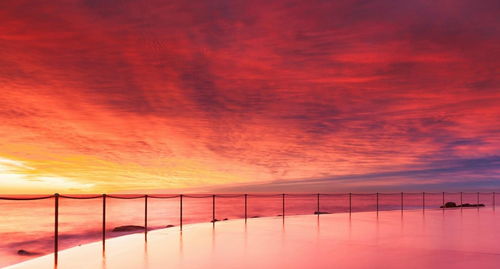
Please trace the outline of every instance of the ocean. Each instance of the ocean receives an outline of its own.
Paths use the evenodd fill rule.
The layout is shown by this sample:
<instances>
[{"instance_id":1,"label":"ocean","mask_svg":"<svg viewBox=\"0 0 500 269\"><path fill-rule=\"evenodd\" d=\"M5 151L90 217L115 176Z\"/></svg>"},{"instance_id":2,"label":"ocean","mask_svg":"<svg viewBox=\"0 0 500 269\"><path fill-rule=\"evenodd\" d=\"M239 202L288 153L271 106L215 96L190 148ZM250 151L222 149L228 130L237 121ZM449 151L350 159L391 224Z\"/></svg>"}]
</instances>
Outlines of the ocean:
<instances>
[{"instance_id":1,"label":"ocean","mask_svg":"<svg viewBox=\"0 0 500 269\"><path fill-rule=\"evenodd\" d=\"M55 199L51 198L45 200L23 201L12 201L0 200L0 267L9 265L53 252ZM82 200L59 198L59 250L101 240L102 216L102 198ZM116 199L110 197L106 198L106 236L110 238L127 234L127 232L111 232L114 227L125 225L144 225L145 207L145 199ZM320 199L320 211L331 213L373 211L377 209L377 194L352 194L351 199L348 194L321 194ZM164 228L168 225L173 225L172 229L178 229L180 222L180 198L156 199L148 197L148 230ZM211 221L213 212L213 198L209 195L189 195L183 197L183 225ZM283 199L281 195L247 195L247 218L277 216L283 215ZM424 205L422 193L405 193L402 200L400 192L391 194L378 194L378 210L400 210L402 201L404 210L421 209ZM218 195L215 200L215 218L219 220L241 218L245 218L245 196ZM290 194L285 196L285 215L312 214L317 210L317 194ZM442 193L425 193L425 210L439 209L443 201ZM491 207L493 200L492 193L482 193L479 197L479 202ZM463 193L462 203L477 203L477 193ZM452 201L460 204L460 193L445 193L445 202ZM37 254L24 256L17 253L21 249Z\"/></svg>"}]
</instances>

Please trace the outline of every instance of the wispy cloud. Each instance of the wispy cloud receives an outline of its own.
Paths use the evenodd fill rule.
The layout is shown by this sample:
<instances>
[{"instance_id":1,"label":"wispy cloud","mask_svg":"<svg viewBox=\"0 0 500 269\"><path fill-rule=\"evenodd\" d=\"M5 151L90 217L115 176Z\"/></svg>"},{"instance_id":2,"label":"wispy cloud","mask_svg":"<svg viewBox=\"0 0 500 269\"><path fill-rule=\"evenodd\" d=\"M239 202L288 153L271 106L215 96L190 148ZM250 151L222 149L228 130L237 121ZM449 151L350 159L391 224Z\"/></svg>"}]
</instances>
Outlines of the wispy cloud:
<instances>
[{"instance_id":1,"label":"wispy cloud","mask_svg":"<svg viewBox=\"0 0 500 269\"><path fill-rule=\"evenodd\" d=\"M78 1L70 3L7 1L0 2L0 156L23 162L38 170L93 186L89 191L192 187L239 183L285 184L288 180L303 179L315 186L310 179L343 179L338 181L324 180L320 184L360 184L358 178L371 188L422 184L424 178L436 185L454 186L452 180L475 183L479 165L465 160L490 160L500 154L500 127L498 64L499 24L497 19L498 1L445 1L430 5L425 1L294 1L293 5L288 1L184 1L169 3L154 1L127 1L119 5L111 1ZM499 187L497 171L490 167L481 176L487 186ZM382 180L384 174L392 181Z\"/></svg>"}]
</instances>

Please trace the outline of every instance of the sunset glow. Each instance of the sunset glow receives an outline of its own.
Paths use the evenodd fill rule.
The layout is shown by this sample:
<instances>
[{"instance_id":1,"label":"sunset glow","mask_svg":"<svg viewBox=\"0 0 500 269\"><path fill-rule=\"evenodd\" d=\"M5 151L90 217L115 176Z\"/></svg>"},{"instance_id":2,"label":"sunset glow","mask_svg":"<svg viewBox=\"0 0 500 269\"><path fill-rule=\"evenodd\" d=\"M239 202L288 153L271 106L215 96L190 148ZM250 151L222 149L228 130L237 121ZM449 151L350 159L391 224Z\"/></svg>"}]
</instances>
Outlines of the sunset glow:
<instances>
[{"instance_id":1,"label":"sunset glow","mask_svg":"<svg viewBox=\"0 0 500 269\"><path fill-rule=\"evenodd\" d=\"M498 1L423 1L241 1L237 0L191 1L39 1L5 0L0 2L0 181L1 193L87 193L151 191L176 192L180 190L229 192L241 190L260 191L317 191L415 189L464 188L491 189L500 187L500 98L499 77L500 48Z\"/></svg>"}]
</instances>

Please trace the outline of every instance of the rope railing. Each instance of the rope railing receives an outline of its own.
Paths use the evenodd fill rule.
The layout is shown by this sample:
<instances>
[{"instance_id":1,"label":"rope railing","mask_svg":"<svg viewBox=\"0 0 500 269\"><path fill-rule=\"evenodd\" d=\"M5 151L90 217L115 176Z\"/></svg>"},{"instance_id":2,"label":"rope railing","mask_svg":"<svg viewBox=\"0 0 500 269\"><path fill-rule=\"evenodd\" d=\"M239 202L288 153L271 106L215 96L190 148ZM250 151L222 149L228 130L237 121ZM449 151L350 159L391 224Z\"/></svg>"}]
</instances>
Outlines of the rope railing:
<instances>
[{"instance_id":1,"label":"rope railing","mask_svg":"<svg viewBox=\"0 0 500 269\"><path fill-rule=\"evenodd\" d=\"M152 195L148 195L149 198L156 199L169 199L176 198L180 197L180 195L176 195L164 196Z\"/></svg>"},{"instance_id":2,"label":"rope railing","mask_svg":"<svg viewBox=\"0 0 500 269\"><path fill-rule=\"evenodd\" d=\"M321 198L326 199L336 197L347 200L348 204L348 211L350 216L353 210L353 198L360 197L373 197L375 200L375 209L378 216L380 209L380 198L390 196L400 197L400 211L405 210L405 198L410 197L421 197L421 206L424 211L427 207L426 202L429 196L434 196L434 199L440 196L443 207L443 211L447 196L459 196L460 205L463 205L464 196L475 196L477 204L479 204L481 195L491 195L493 208L495 210L497 192L408 192L380 193L376 193L309 193L255 194L159 194L155 195L119 194L110 194L94 195L90 194L82 195L63 195L59 194L36 196L29 195L19 196L0 196L0 200L11 201L29 201L50 199L54 198L54 263L56 266L58 261L59 241L59 199L66 199L85 200L98 199L102 199L102 250L104 254L106 239L106 208L106 203L107 199L144 199L144 229L145 241L147 241L148 225L148 199L179 199L179 215L180 231L182 231L184 218L183 213L184 206L182 201L186 198L195 199L204 199L211 198L212 204L212 222L215 227L216 220L216 204L217 198L243 198L244 208L244 219L246 224L248 217L248 205L251 200L257 198L280 198L281 202L282 216L284 221L286 210L286 198L292 199L296 197L309 197L316 200L316 205L314 214L320 215L326 213L320 211L321 207Z\"/></svg>"},{"instance_id":3,"label":"rope railing","mask_svg":"<svg viewBox=\"0 0 500 269\"><path fill-rule=\"evenodd\" d=\"M264 197L268 198L275 197L279 197L283 194L248 194L248 197Z\"/></svg>"},{"instance_id":4,"label":"rope railing","mask_svg":"<svg viewBox=\"0 0 500 269\"><path fill-rule=\"evenodd\" d=\"M244 194L218 194L214 196L217 196L215 197L222 198L239 198L244 197Z\"/></svg>"},{"instance_id":5,"label":"rope railing","mask_svg":"<svg viewBox=\"0 0 500 269\"><path fill-rule=\"evenodd\" d=\"M82 199L84 200L89 199L93 199L102 198L102 195L86 196L77 196L63 195L59 195L60 198L73 199Z\"/></svg>"},{"instance_id":6,"label":"rope railing","mask_svg":"<svg viewBox=\"0 0 500 269\"><path fill-rule=\"evenodd\" d=\"M0 200L4 200L19 201L27 201L38 200L49 199L54 197L54 195L48 195L48 196L30 197L31 198L25 197L26 198L20 197L0 197Z\"/></svg>"},{"instance_id":7,"label":"rope railing","mask_svg":"<svg viewBox=\"0 0 500 269\"><path fill-rule=\"evenodd\" d=\"M206 198L210 198L214 196L212 195L183 195L183 197L190 198L202 198L200 199Z\"/></svg>"},{"instance_id":8,"label":"rope railing","mask_svg":"<svg viewBox=\"0 0 500 269\"><path fill-rule=\"evenodd\" d=\"M318 194L314 194L314 193L312 194L284 194L288 197L308 197L315 196Z\"/></svg>"},{"instance_id":9,"label":"rope railing","mask_svg":"<svg viewBox=\"0 0 500 269\"><path fill-rule=\"evenodd\" d=\"M402 192L393 192L391 193L320 193L321 196L374 196L378 194L380 196L389 195L400 195ZM21 201L40 200L54 198L56 195L43 195L45 196L26 197L4 196L0 196L0 200L17 200ZM482 195L489 194L494 195L499 193L493 192L425 192L425 195L442 195L443 193L446 195ZM58 197L68 199L95 199L102 198L102 195L66 195L60 194ZM135 195L131 194L115 195L108 194L107 197L117 199L136 199L145 198L145 195ZM169 195L161 195L148 195L148 198L159 199L164 199L179 198L181 194ZM215 194L216 197L221 198L239 198L245 196L245 194ZM247 197L281 197L283 194L247 194ZM185 194L184 197L191 198L209 198L213 197L213 194L208 195L200 194ZM314 196L318 194L304 194L286 193L286 197L305 197ZM422 195L422 192L404 192L404 196L413 195Z\"/></svg>"},{"instance_id":10,"label":"rope railing","mask_svg":"<svg viewBox=\"0 0 500 269\"><path fill-rule=\"evenodd\" d=\"M136 199L145 198L146 196L147 195L131 196L123 196L111 195L107 195L108 198L121 199Z\"/></svg>"}]
</instances>

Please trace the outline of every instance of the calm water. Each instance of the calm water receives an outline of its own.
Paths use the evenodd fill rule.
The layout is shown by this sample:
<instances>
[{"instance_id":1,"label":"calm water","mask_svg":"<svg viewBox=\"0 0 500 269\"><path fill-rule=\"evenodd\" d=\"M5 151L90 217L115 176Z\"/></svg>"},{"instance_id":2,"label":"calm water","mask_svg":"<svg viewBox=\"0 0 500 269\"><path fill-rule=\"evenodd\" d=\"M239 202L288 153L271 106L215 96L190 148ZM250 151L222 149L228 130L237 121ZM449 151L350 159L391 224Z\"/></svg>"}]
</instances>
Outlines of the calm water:
<instances>
[{"instance_id":1,"label":"calm water","mask_svg":"<svg viewBox=\"0 0 500 269\"><path fill-rule=\"evenodd\" d=\"M30 201L0 201L0 266L4 266L32 258L37 256L21 256L16 253L20 249L39 253L38 256L51 253L53 248L54 206L54 199ZM88 200L77 200L60 198L60 225L59 229L60 243L60 250L82 244L101 240L102 199ZM108 197L106 206L107 214L107 238L118 236L125 234L110 232L114 227L122 225L144 225L144 198L131 200L112 199ZM179 198L165 199L156 199L148 198L148 228L153 229L163 228L168 225L179 226ZM209 222L212 218L212 198L193 198L183 197L183 224ZM268 197L248 196L248 217L275 216L282 214L282 196ZM216 197L216 219L226 219L244 218L244 197ZM286 215L311 214L317 209L317 195L287 195L285 205ZM322 195L320 201L320 211L336 213L349 211L349 196L344 193L334 195ZM352 212L374 211L376 207L376 194L353 194L352 199ZM379 194L379 210L399 210L401 206L401 194ZM403 198L404 209L415 209L422 208L422 194L405 194ZM425 205L427 209L438 208L442 203L442 194L432 194L426 193ZM463 194L463 203L477 203L477 194ZM480 194L480 202L492 206L492 194ZM446 193L445 201L460 202L460 194Z\"/></svg>"}]
</instances>

